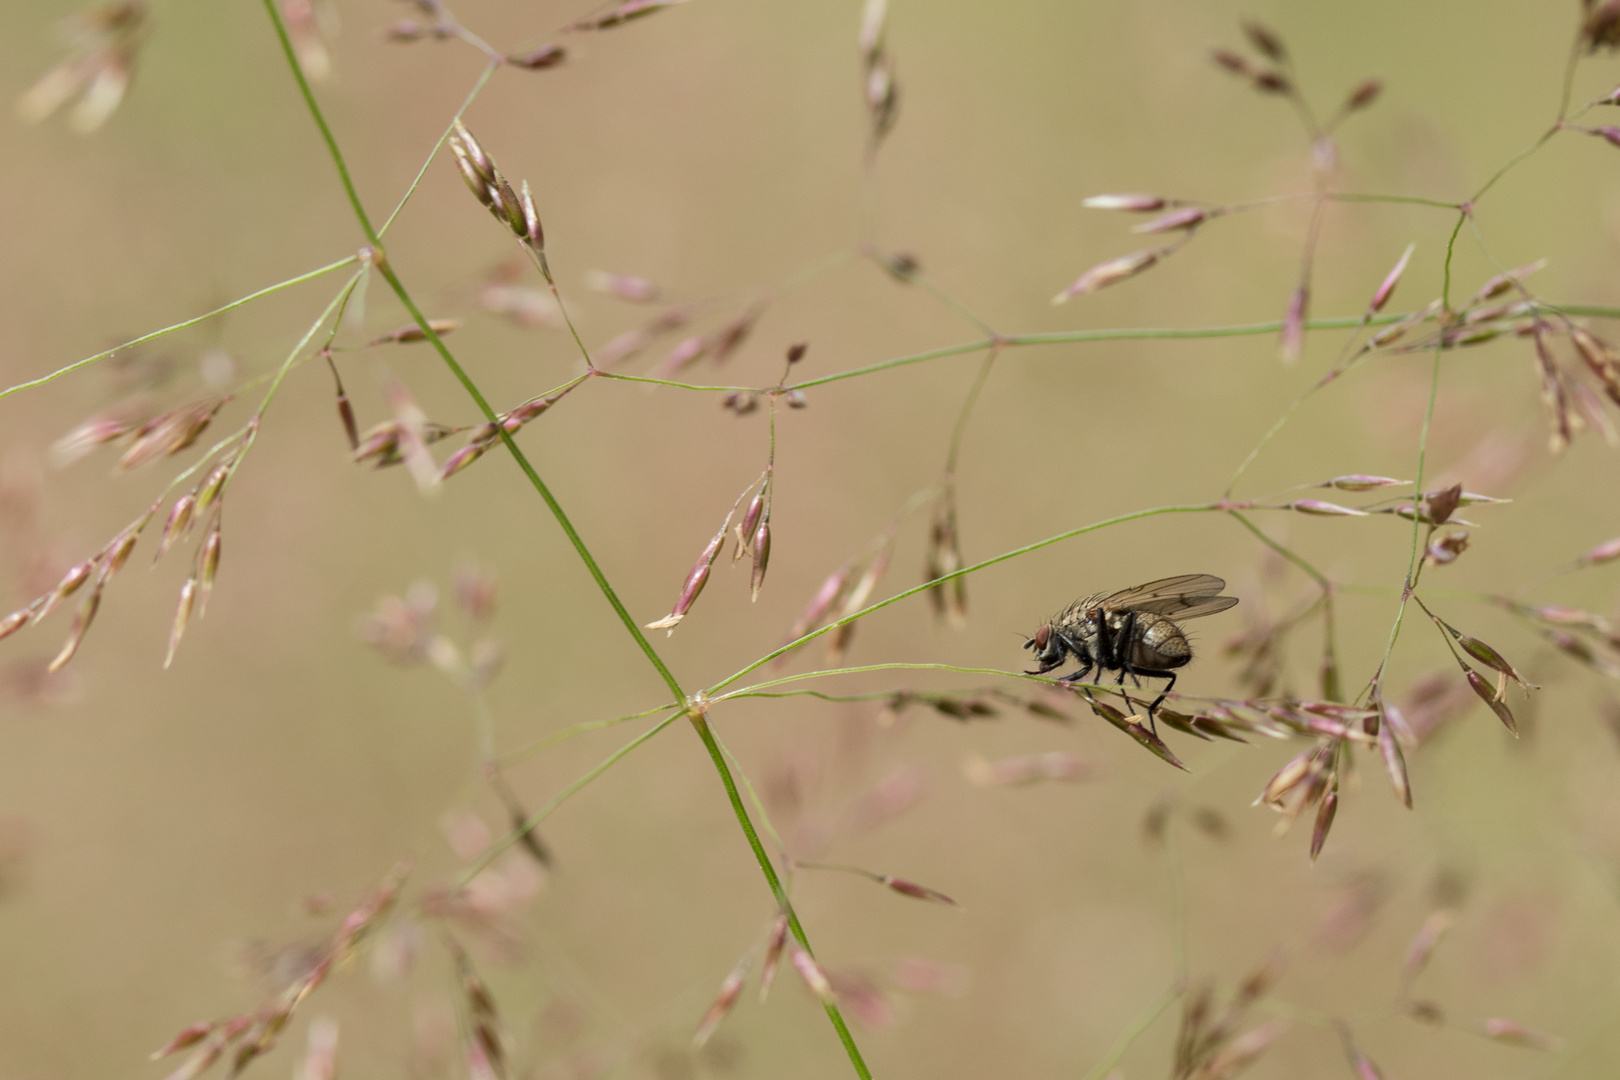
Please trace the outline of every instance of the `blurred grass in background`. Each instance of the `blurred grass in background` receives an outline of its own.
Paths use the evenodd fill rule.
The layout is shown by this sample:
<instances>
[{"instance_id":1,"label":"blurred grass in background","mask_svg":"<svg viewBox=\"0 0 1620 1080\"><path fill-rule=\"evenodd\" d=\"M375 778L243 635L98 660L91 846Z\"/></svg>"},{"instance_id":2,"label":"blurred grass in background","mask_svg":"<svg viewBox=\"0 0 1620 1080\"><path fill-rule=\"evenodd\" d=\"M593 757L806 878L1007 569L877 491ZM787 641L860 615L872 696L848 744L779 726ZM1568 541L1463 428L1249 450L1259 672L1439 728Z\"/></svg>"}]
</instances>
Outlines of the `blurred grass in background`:
<instances>
[{"instance_id":1,"label":"blurred grass in background","mask_svg":"<svg viewBox=\"0 0 1620 1080\"><path fill-rule=\"evenodd\" d=\"M799 785L804 830L845 824L862 793L903 769L924 797L881 830L841 830L825 855L943 889L962 910L913 903L854 878L800 873L794 895L824 963L880 976L906 955L960 965L971 975L962 996L900 995L896 1023L856 1034L878 1076L1082 1076L1173 980L1173 911L1182 905L1190 971L1230 987L1275 947L1293 958L1275 996L1306 1012L1250 1075L1348 1075L1337 1034L1310 1015L1350 1018L1362 1049L1395 1075L1606 1076L1613 1070L1619 819L1605 685L1535 645L1500 613L1443 590L1512 591L1616 532L1612 452L1590 435L1550 460L1528 342L1511 339L1445 358L1429 473L1516 501L1475 511L1474 547L1427 580L1449 620L1501 647L1542 685L1516 743L1479 707L1411 758L1416 811L1402 810L1367 757L1317 865L1250 800L1297 746L1171 743L1193 771L1177 775L1090 716L1065 729L1021 714L962 726L917 708L881 729L878 705L756 700L716 709L713 722L761 790ZM403 474L350 466L324 369L309 363L285 386L230 497L219 589L168 673L160 670L180 560L118 578L78 659L42 694L26 673L56 650L65 617L1 646L0 810L15 857L0 868L0 1079L126 1075L182 1025L265 1000L274 956L331 932L305 899L327 893L341 912L399 857L416 859L418 886L454 872L440 819L464 806L501 828L501 807L479 786L468 702L428 669L395 670L355 639L355 617L470 554L498 573L507 667L490 692L500 749L659 703L664 693L520 474L497 452L426 501ZM903 102L877 166L877 236L1002 333L1108 326L1206 326L1281 318L1310 210L1289 204L1212 224L1180 255L1141 278L1055 309L1047 299L1088 265L1139 246L1126 217L1081 209L1084 195L1134 189L1218 203L1309 189L1309 147L1283 102L1260 98L1207 61L1254 14L1285 35L1306 91L1326 112L1364 75L1384 78L1384 97L1342 130L1340 189L1463 199L1553 116L1577 5L1148 3L894 4L889 31ZM854 4L767 5L701 0L609 34L577 38L556 71L500 71L467 120L507 173L534 185L559 283L589 342L602 343L647 314L582 287L592 268L645 275L677 298L747 295L856 243L864 130ZM0 382L9 385L354 251L362 242L258 4L159 4L128 102L94 137L5 117L0 174ZM477 954L509 1025L542 1076L583 1054L626 1075L841 1076L848 1068L822 1016L789 976L763 1009L749 995L695 1066L685 1056L692 1026L773 908L698 742L676 729L629 758L545 824L556 872L520 919L510 962ZM1143 506L1211 500L1277 415L1332 362L1342 338L1320 332L1295 368L1279 364L1273 337L1064 345L1005 352L967 429L959 475L960 531L969 561ZM826 385L779 419L772 573L757 606L724 566L664 653L690 687L712 682L776 645L821 578L883 530L908 496L935 482L977 355ZM765 465L766 417L731 417L712 395L594 382L529 428L522 440L639 621L659 617L735 494ZM1077 595L1195 570L1227 577L1244 606L1196 629L1202 655L1177 689L1236 692L1218 644L1250 618L1306 601L1312 588L1227 518L1154 518L1062 544L972 577L967 630L936 626L920 596L861 623L848 659L1019 668L1021 636ZM400 4L352 0L320 95L374 215L396 201L478 74L482 58L458 43L382 44ZM451 344L498 408L546 390L579 370L566 334L517 329L475 309L477 287L509 251L446 162L436 163L390 237L389 258L431 316L465 316ZM27 575L81 558L145 508L172 468L109 476L110 456L53 471L48 445L117 394L119 365L105 364L0 403L5 490L38 493L38 532L7 549L5 605L27 601ZM772 384L787 343L810 342L802 378L983 336L948 307L854 259L775 300L727 368L691 368L695 380ZM1481 204L1478 224L1506 266L1549 257L1537 294L1566 302L1613 303L1619 151L1570 135L1524 164ZM1376 360L1311 402L1250 471L1240 495L1357 472L1412 478L1430 361L1420 355ZM1392 308L1409 311L1437 294L1450 213L1419 206L1335 205L1327 210L1312 311L1354 316L1408 241L1418 249ZM1380 658L1410 546L1404 522L1264 517L1259 523L1353 590L1339 600L1346 686L1360 686ZM411 1031L445 1023L454 986L431 939L419 971L392 981L350 971L305 1008L338 1018L348 1075L437 1075ZM223 347L249 375L273 369L339 284L334 275L139 351L170 366L174 401L198 393L198 355ZM1418 988L1458 1024L1505 1015L1566 1039L1552 1057L1414 1023L1392 1010L1407 940L1440 904L1460 912ZM435 420L475 423L476 413L425 345L340 357L364 425L384 418L379 372L404 379ZM0 8L5 94L19 95L58 55L51 29L74 5L42 2ZM1050 750L1094 761L1096 780L1015 790L973 787L962 762ZM559 745L509 775L527 803L542 802L632 733L623 728ZM577 17L567 6L462 2L459 18L501 46ZM1410 619L1392 661L1391 696L1449 660L1429 627ZM1222 816L1222 840L1177 821L1166 844L1143 842L1143 814L1166 798ZM1532 598L1614 613L1613 569L1560 580ZM1168 1014L1123 1059L1130 1077L1165 1072L1175 1024ZM921 581L925 519L904 531L886 590ZM844 690L979 685L963 678L883 673L841 681ZM1463 297L1496 270L1464 232L1453 274ZM1311 689L1318 638L1313 624L1292 643L1289 687ZM374 281L365 326L377 334L409 320ZM1609 89L1616 64L1603 56L1580 67L1577 101ZM260 1072L292 1068L306 1015L283 1048ZM1480 446L1523 464L1485 480Z\"/></svg>"}]
</instances>

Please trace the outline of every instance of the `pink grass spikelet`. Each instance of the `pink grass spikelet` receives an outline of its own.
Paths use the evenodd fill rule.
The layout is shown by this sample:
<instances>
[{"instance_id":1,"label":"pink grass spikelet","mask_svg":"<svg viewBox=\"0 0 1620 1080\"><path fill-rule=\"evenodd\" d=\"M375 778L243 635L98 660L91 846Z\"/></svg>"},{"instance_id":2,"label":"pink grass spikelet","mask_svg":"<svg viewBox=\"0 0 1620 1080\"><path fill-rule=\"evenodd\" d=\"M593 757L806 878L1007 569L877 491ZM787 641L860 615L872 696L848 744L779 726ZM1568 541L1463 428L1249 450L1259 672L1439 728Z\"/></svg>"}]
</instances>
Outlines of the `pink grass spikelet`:
<instances>
[{"instance_id":1,"label":"pink grass spikelet","mask_svg":"<svg viewBox=\"0 0 1620 1080\"><path fill-rule=\"evenodd\" d=\"M1434 950L1454 922L1453 912L1442 908L1428 915L1410 943L1403 961L1402 976L1408 983L1419 974L1427 964Z\"/></svg>"},{"instance_id":2,"label":"pink grass spikelet","mask_svg":"<svg viewBox=\"0 0 1620 1080\"><path fill-rule=\"evenodd\" d=\"M1479 1028L1480 1032L1490 1039L1510 1045L1545 1051L1553 1051L1559 1049L1560 1043L1556 1038L1530 1028L1518 1022L1503 1018L1491 1018L1481 1022Z\"/></svg>"},{"instance_id":3,"label":"pink grass spikelet","mask_svg":"<svg viewBox=\"0 0 1620 1080\"><path fill-rule=\"evenodd\" d=\"M773 920L768 934L763 958L760 981L760 1000L765 1001L775 977L788 934L789 922L787 915L779 913Z\"/></svg>"},{"instance_id":4,"label":"pink grass spikelet","mask_svg":"<svg viewBox=\"0 0 1620 1080\"><path fill-rule=\"evenodd\" d=\"M739 997L747 974L747 958L725 977L713 1001L701 1020L692 1038L693 1048L702 1048L732 1009Z\"/></svg>"},{"instance_id":5,"label":"pink grass spikelet","mask_svg":"<svg viewBox=\"0 0 1620 1080\"><path fill-rule=\"evenodd\" d=\"M1164 198L1156 195L1135 193L1107 194L1088 197L1082 201L1082 206L1086 208L1132 212L1154 212L1175 204Z\"/></svg>"},{"instance_id":6,"label":"pink grass spikelet","mask_svg":"<svg viewBox=\"0 0 1620 1080\"><path fill-rule=\"evenodd\" d=\"M1053 305L1062 304L1077 296L1088 294L1132 277L1149 269L1159 261L1162 252L1156 250L1143 250L1100 263L1087 270L1052 300Z\"/></svg>"},{"instance_id":7,"label":"pink grass spikelet","mask_svg":"<svg viewBox=\"0 0 1620 1080\"><path fill-rule=\"evenodd\" d=\"M197 1044L214 1031L217 1026L215 1021L200 1021L184 1028L159 1050L152 1052L149 1056L149 1060L156 1061Z\"/></svg>"},{"instance_id":8,"label":"pink grass spikelet","mask_svg":"<svg viewBox=\"0 0 1620 1080\"><path fill-rule=\"evenodd\" d=\"M1216 214L1199 207L1185 207L1169 212L1132 228L1132 232L1140 234L1154 234L1182 230L1192 230Z\"/></svg>"},{"instance_id":9,"label":"pink grass spikelet","mask_svg":"<svg viewBox=\"0 0 1620 1080\"><path fill-rule=\"evenodd\" d=\"M830 1004L836 1004L836 996L830 981L821 965L803 948L795 944L790 947L790 962L813 993L824 1002Z\"/></svg>"},{"instance_id":10,"label":"pink grass spikelet","mask_svg":"<svg viewBox=\"0 0 1620 1080\"><path fill-rule=\"evenodd\" d=\"M759 522L757 529L753 533L750 548L752 563L750 582L751 599L756 603L764 582L769 561L771 546L771 536L768 516Z\"/></svg>"},{"instance_id":11,"label":"pink grass spikelet","mask_svg":"<svg viewBox=\"0 0 1620 1080\"><path fill-rule=\"evenodd\" d=\"M1309 288L1302 284L1295 288L1290 297L1284 317L1280 338L1280 355L1284 362L1292 364L1298 361L1303 351L1306 317L1309 298Z\"/></svg>"},{"instance_id":12,"label":"pink grass spikelet","mask_svg":"<svg viewBox=\"0 0 1620 1080\"><path fill-rule=\"evenodd\" d=\"M1415 243L1410 243L1394 266L1383 280L1368 306L1368 311L1375 314L1381 311L1393 294L1403 275L1415 250Z\"/></svg>"},{"instance_id":13,"label":"pink grass spikelet","mask_svg":"<svg viewBox=\"0 0 1620 1080\"><path fill-rule=\"evenodd\" d=\"M647 629L664 629L670 634L688 613L707 581L713 564L724 545L727 535L723 527L708 543L697 561L687 575L677 600L669 615L645 625Z\"/></svg>"},{"instance_id":14,"label":"pink grass spikelet","mask_svg":"<svg viewBox=\"0 0 1620 1080\"><path fill-rule=\"evenodd\" d=\"M198 584L197 578L193 576L182 585L163 666L167 670L171 665L178 647L191 617Z\"/></svg>"},{"instance_id":15,"label":"pink grass spikelet","mask_svg":"<svg viewBox=\"0 0 1620 1080\"><path fill-rule=\"evenodd\" d=\"M1369 516L1365 511L1320 500L1310 499L1292 501L1288 504L1288 508L1301 513L1318 516Z\"/></svg>"},{"instance_id":16,"label":"pink grass spikelet","mask_svg":"<svg viewBox=\"0 0 1620 1080\"><path fill-rule=\"evenodd\" d=\"M1323 488L1328 488L1356 492L1371 490L1389 486L1397 486L1408 482L1392 478L1363 474L1350 474L1338 477L1316 486Z\"/></svg>"},{"instance_id":17,"label":"pink grass spikelet","mask_svg":"<svg viewBox=\"0 0 1620 1080\"><path fill-rule=\"evenodd\" d=\"M102 592L102 585L98 584L86 598L76 615L72 624L68 638L59 652L47 666L47 673L54 674L59 672L76 653L87 631L99 608Z\"/></svg>"},{"instance_id":18,"label":"pink grass spikelet","mask_svg":"<svg viewBox=\"0 0 1620 1080\"><path fill-rule=\"evenodd\" d=\"M634 303L650 303L658 299L660 291L657 285L643 278L594 269L586 274L586 284L591 290Z\"/></svg>"},{"instance_id":19,"label":"pink grass spikelet","mask_svg":"<svg viewBox=\"0 0 1620 1080\"><path fill-rule=\"evenodd\" d=\"M1582 555L1578 561L1582 565L1590 566L1604 564L1620 558L1620 536L1592 548Z\"/></svg>"},{"instance_id":20,"label":"pink grass spikelet","mask_svg":"<svg viewBox=\"0 0 1620 1080\"><path fill-rule=\"evenodd\" d=\"M877 881L892 891L911 898L953 906L958 906L954 899L936 890L890 875L879 875Z\"/></svg>"},{"instance_id":21,"label":"pink grass spikelet","mask_svg":"<svg viewBox=\"0 0 1620 1080\"><path fill-rule=\"evenodd\" d=\"M1336 790L1329 790L1321 801L1312 834L1309 853L1312 863L1316 860L1322 849L1336 815L1338 796Z\"/></svg>"},{"instance_id":22,"label":"pink grass spikelet","mask_svg":"<svg viewBox=\"0 0 1620 1080\"><path fill-rule=\"evenodd\" d=\"M1379 751L1392 787L1407 809L1412 809L1412 795L1404 755L1392 724L1385 723L1380 726L1377 736Z\"/></svg>"}]
</instances>

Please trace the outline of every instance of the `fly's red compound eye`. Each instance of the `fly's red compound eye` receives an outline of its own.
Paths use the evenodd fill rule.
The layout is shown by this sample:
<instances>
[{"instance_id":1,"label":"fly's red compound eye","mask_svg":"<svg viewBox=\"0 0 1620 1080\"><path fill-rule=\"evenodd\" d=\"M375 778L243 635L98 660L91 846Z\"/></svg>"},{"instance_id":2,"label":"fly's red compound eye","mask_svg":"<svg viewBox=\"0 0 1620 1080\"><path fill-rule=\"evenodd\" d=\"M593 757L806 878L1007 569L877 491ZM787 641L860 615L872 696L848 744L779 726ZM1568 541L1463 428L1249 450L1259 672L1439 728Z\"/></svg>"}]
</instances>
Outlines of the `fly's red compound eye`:
<instances>
[{"instance_id":1,"label":"fly's red compound eye","mask_svg":"<svg viewBox=\"0 0 1620 1080\"><path fill-rule=\"evenodd\" d=\"M1051 634L1051 628L1049 624L1041 627L1037 632L1034 638L1035 646L1037 650L1044 650L1049 642Z\"/></svg>"}]
</instances>

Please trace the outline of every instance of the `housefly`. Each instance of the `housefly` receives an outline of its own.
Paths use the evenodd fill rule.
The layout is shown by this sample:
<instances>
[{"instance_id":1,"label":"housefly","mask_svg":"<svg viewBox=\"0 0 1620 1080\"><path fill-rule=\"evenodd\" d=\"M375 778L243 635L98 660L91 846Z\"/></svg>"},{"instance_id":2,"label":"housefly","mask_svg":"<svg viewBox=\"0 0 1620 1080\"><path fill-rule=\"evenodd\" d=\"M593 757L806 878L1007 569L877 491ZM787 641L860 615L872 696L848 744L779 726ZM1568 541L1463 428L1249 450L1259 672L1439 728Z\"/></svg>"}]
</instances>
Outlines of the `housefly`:
<instances>
[{"instance_id":1,"label":"housefly","mask_svg":"<svg viewBox=\"0 0 1620 1080\"><path fill-rule=\"evenodd\" d=\"M1081 667L1058 681L1077 683L1093 673L1117 672L1121 687L1127 674L1140 686L1140 676L1168 678L1165 688L1148 707L1148 718L1155 731L1154 712L1173 688L1179 670L1192 660L1192 649L1178 621L1212 615L1238 604L1238 598L1219 595L1226 582L1209 574L1192 574L1165 578L1112 593L1090 595L1074 602L1038 629L1023 647L1033 650L1039 667L1027 674L1045 674L1063 665L1071 656Z\"/></svg>"}]
</instances>

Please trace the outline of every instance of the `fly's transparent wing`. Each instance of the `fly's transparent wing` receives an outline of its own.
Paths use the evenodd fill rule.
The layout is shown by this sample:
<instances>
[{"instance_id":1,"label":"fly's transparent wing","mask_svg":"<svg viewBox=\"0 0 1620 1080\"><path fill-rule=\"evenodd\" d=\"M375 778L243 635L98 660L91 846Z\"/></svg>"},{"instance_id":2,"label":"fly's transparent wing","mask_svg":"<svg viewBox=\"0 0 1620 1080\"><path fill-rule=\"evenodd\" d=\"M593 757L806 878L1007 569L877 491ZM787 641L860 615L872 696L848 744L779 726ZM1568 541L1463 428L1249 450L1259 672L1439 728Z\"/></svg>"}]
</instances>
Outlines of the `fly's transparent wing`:
<instances>
[{"instance_id":1,"label":"fly's transparent wing","mask_svg":"<svg viewBox=\"0 0 1620 1080\"><path fill-rule=\"evenodd\" d=\"M1121 610L1132 610L1182 619L1202 617L1226 610L1238 603L1238 598L1218 595L1225 586L1223 579L1207 574L1190 574L1161 579L1105 596L1100 601L1101 606Z\"/></svg>"}]
</instances>

